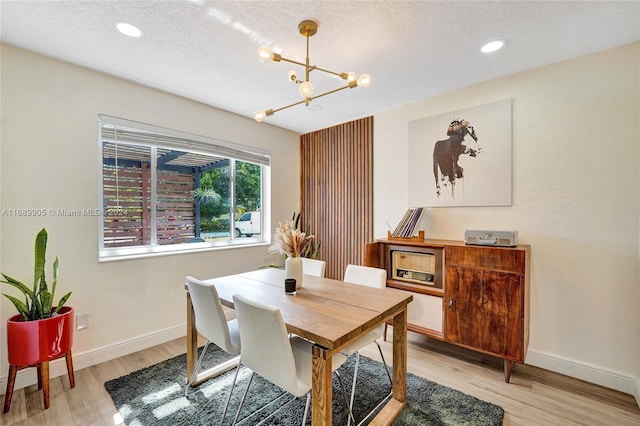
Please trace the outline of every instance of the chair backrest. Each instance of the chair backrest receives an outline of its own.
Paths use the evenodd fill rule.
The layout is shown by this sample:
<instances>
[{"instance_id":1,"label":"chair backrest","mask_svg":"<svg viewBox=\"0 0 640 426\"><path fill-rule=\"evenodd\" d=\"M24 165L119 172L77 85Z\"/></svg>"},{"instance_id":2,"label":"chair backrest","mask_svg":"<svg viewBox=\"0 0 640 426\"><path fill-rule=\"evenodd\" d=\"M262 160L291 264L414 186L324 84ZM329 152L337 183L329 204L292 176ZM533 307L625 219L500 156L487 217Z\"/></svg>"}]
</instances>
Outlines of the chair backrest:
<instances>
[{"instance_id":1,"label":"chair backrest","mask_svg":"<svg viewBox=\"0 0 640 426\"><path fill-rule=\"evenodd\" d=\"M346 282L378 288L385 288L387 276L386 270L378 268L364 266L358 265L348 264L345 271L344 280Z\"/></svg>"},{"instance_id":2,"label":"chair backrest","mask_svg":"<svg viewBox=\"0 0 640 426\"><path fill-rule=\"evenodd\" d=\"M241 353L241 359L243 364L272 383L290 392L296 387L296 367L293 352L284 321L279 309L256 302L236 293L233 297L242 344Z\"/></svg>"},{"instance_id":3,"label":"chair backrest","mask_svg":"<svg viewBox=\"0 0 640 426\"><path fill-rule=\"evenodd\" d=\"M325 278L326 263L325 261L314 259L306 258L302 258L303 270L303 274L315 276Z\"/></svg>"},{"instance_id":4,"label":"chair backrest","mask_svg":"<svg viewBox=\"0 0 640 426\"><path fill-rule=\"evenodd\" d=\"M208 340L228 352L234 354L240 352L240 345L232 340L230 335L228 323L215 286L204 282L187 275L186 282L188 288L195 314L195 323L197 331Z\"/></svg>"}]
</instances>

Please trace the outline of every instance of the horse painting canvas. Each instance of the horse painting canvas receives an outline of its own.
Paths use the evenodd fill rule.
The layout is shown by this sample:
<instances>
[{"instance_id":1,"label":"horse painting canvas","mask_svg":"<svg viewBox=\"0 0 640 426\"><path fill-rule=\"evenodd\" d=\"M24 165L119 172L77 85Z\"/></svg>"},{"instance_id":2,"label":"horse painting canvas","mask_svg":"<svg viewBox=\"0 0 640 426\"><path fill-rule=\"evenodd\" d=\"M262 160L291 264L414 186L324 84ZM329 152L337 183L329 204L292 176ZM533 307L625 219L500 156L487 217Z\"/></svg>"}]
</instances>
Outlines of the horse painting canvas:
<instances>
[{"instance_id":1,"label":"horse painting canvas","mask_svg":"<svg viewBox=\"0 0 640 426\"><path fill-rule=\"evenodd\" d=\"M409 193L409 205L430 207L461 206L511 206L511 99L481 106L425 118L409 122L409 165L408 169Z\"/></svg>"},{"instance_id":2,"label":"horse painting canvas","mask_svg":"<svg viewBox=\"0 0 640 426\"><path fill-rule=\"evenodd\" d=\"M456 180L464 178L464 170L459 164L459 157L462 155L468 155L472 157L476 157L481 148L474 149L464 144L467 134L477 143L479 138L476 136L475 129L465 120L459 120L455 119L449 126L447 132L448 139L436 141L433 151L433 170L435 182L436 196L441 196L441 184L445 186L450 186L451 194L455 199L455 186Z\"/></svg>"}]
</instances>

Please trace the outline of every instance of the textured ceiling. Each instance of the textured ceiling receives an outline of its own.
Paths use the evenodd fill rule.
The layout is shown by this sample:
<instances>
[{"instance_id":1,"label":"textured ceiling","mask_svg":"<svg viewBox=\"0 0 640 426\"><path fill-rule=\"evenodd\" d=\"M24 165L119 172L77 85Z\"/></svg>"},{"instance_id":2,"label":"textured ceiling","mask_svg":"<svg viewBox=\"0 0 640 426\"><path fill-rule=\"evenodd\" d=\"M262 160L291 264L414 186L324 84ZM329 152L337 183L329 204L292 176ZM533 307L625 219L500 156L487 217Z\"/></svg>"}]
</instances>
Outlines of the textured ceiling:
<instances>
[{"instance_id":1,"label":"textured ceiling","mask_svg":"<svg viewBox=\"0 0 640 426\"><path fill-rule=\"evenodd\" d=\"M277 113L265 122L301 133L317 130L491 79L640 40L640 1L464 1L211 1L189 0L159 1L4 1L0 3L2 42L140 83L249 117L257 110L281 107L300 100L296 86L287 80L288 70L301 68L284 62L263 64L257 60L256 50L262 43L281 50L284 57L305 62L305 40L297 31L298 22L311 18L319 23L318 33L310 39L310 63L332 71L366 73L372 76L372 85L366 89L345 90L313 101L310 108L298 106ZM316 71L310 74L317 94L337 87L342 83L335 78ZM130 22L143 30L143 38L129 39L116 31L115 22ZM489 55L479 53L480 45L497 38L508 41L504 49Z\"/></svg>"}]
</instances>

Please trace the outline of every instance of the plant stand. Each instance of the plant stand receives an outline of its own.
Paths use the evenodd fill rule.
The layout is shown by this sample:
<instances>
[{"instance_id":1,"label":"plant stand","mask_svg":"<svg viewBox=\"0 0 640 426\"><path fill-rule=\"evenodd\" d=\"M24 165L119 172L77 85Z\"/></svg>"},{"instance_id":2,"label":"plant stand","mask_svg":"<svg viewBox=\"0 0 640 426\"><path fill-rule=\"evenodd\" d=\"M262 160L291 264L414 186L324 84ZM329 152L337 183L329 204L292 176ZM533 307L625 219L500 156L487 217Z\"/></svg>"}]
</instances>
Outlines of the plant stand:
<instances>
[{"instance_id":1,"label":"plant stand","mask_svg":"<svg viewBox=\"0 0 640 426\"><path fill-rule=\"evenodd\" d=\"M38 389L42 389L45 409L49 408L50 404L49 385L49 362L60 358L65 357L69 380L71 388L75 387L75 381L71 349L73 332L73 308L63 307L58 316L36 321L22 321L22 315L16 315L7 320L7 328L9 371L3 413L7 413L10 408L17 372L22 369L33 367L37 367L38 383Z\"/></svg>"},{"instance_id":2,"label":"plant stand","mask_svg":"<svg viewBox=\"0 0 640 426\"><path fill-rule=\"evenodd\" d=\"M44 408L48 409L50 405L49 380L49 361L43 361L42 363L28 366L10 366L5 397L3 413L7 413L10 409L13 391L16 377L19 370L31 367L36 367L38 371L38 389L42 389L43 392ZM71 350L58 358L65 357L70 385L71 389L75 387L75 381Z\"/></svg>"}]
</instances>

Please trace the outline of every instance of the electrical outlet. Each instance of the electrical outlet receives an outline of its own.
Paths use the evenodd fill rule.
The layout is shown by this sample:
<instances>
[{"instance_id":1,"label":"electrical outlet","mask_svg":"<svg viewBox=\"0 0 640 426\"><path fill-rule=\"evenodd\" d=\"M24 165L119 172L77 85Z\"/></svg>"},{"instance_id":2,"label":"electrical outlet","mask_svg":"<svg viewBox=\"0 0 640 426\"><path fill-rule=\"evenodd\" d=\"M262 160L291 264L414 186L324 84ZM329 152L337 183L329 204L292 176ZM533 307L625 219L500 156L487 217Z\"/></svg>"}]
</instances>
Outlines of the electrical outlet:
<instances>
[{"instance_id":1,"label":"electrical outlet","mask_svg":"<svg viewBox=\"0 0 640 426\"><path fill-rule=\"evenodd\" d=\"M83 314L77 314L76 317L76 329L78 330L85 329L89 327L89 316L88 312Z\"/></svg>"}]
</instances>

